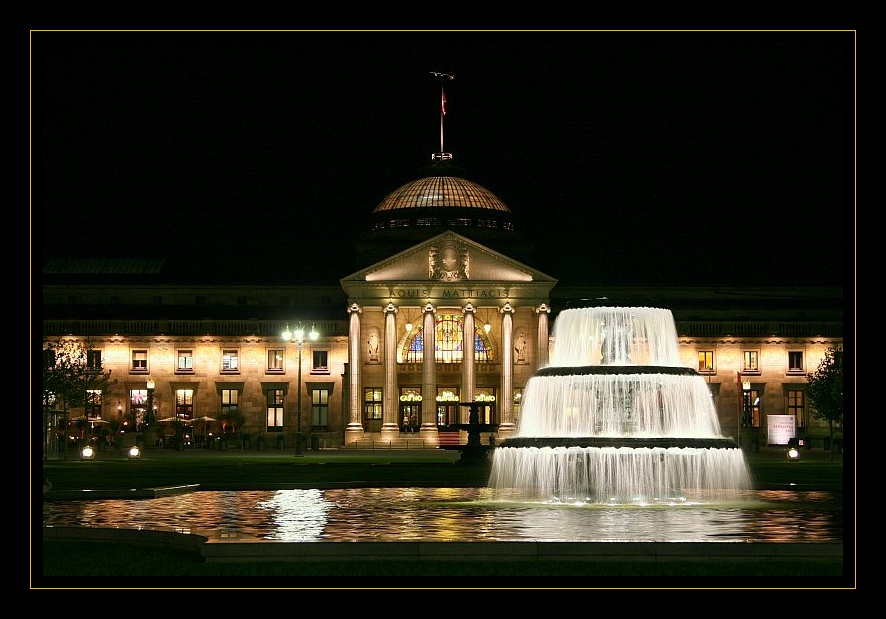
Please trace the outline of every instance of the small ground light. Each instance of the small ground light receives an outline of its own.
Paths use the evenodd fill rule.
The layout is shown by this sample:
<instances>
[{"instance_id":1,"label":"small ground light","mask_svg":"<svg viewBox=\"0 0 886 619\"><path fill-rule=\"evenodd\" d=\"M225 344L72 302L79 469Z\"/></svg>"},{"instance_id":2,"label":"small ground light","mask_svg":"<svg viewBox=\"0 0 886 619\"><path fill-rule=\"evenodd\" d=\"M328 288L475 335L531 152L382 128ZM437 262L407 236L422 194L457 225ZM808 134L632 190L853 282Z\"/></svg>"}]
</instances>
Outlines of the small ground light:
<instances>
[{"instance_id":1,"label":"small ground light","mask_svg":"<svg viewBox=\"0 0 886 619\"><path fill-rule=\"evenodd\" d=\"M800 451L795 447L791 447L787 452L787 456L789 460L796 460L800 458Z\"/></svg>"},{"instance_id":2,"label":"small ground light","mask_svg":"<svg viewBox=\"0 0 886 619\"><path fill-rule=\"evenodd\" d=\"M139 458L141 454L139 449L138 446L131 446L128 451L127 454L129 459Z\"/></svg>"},{"instance_id":3,"label":"small ground light","mask_svg":"<svg viewBox=\"0 0 886 619\"><path fill-rule=\"evenodd\" d=\"M94 459L95 455L95 449L91 446L87 446L82 449L80 455L82 459Z\"/></svg>"}]
</instances>

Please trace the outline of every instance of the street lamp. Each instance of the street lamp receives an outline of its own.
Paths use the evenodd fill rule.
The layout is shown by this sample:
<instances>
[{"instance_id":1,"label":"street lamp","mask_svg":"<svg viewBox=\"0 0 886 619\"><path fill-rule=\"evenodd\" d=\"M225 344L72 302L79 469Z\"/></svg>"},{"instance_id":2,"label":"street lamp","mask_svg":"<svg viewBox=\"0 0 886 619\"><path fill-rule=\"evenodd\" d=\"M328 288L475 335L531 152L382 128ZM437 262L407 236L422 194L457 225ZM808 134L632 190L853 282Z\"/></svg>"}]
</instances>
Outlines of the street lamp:
<instances>
[{"instance_id":1,"label":"street lamp","mask_svg":"<svg viewBox=\"0 0 886 619\"><path fill-rule=\"evenodd\" d=\"M301 324L294 331L290 332L288 324L282 335L283 339L289 342L296 343L298 350L298 381L297 404L297 423L295 441L295 455L299 456L303 455L304 446L302 442L301 429L302 405L302 349L305 339L305 331ZM311 330L308 336L311 340L315 340L320 336L312 324Z\"/></svg>"},{"instance_id":2,"label":"street lamp","mask_svg":"<svg viewBox=\"0 0 886 619\"><path fill-rule=\"evenodd\" d=\"M147 390L146 409L146 419L145 426L151 426L154 422L154 409L155 411L154 399L155 381L151 378L149 378L146 385Z\"/></svg>"}]
</instances>

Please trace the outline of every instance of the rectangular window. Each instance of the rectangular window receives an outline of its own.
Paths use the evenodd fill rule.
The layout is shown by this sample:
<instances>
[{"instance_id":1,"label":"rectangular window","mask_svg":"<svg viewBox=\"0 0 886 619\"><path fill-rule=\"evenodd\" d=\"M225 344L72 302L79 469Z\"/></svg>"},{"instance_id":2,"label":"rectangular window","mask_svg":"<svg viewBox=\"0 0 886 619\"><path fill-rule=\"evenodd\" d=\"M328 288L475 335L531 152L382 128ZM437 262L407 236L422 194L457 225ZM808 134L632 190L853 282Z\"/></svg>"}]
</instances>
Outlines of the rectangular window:
<instances>
[{"instance_id":1,"label":"rectangular window","mask_svg":"<svg viewBox=\"0 0 886 619\"><path fill-rule=\"evenodd\" d=\"M382 419L382 396L383 392L382 388L376 387L372 388L364 388L364 399L363 416L364 420L378 420Z\"/></svg>"},{"instance_id":2,"label":"rectangular window","mask_svg":"<svg viewBox=\"0 0 886 619\"><path fill-rule=\"evenodd\" d=\"M310 389L311 409L311 430L317 430L324 431L329 429L329 421L328 417L329 409L329 389Z\"/></svg>"},{"instance_id":3,"label":"rectangular window","mask_svg":"<svg viewBox=\"0 0 886 619\"><path fill-rule=\"evenodd\" d=\"M102 416L102 390L87 389L86 394L86 417L89 419L100 419Z\"/></svg>"},{"instance_id":4,"label":"rectangular window","mask_svg":"<svg viewBox=\"0 0 886 619\"><path fill-rule=\"evenodd\" d=\"M284 393L282 389L269 389L266 391L267 431L272 432L282 432L283 426L283 399Z\"/></svg>"},{"instance_id":5,"label":"rectangular window","mask_svg":"<svg viewBox=\"0 0 886 619\"><path fill-rule=\"evenodd\" d=\"M266 371L269 373L283 373L284 369L283 363L284 357L284 349L275 348L275 349L267 349L267 364Z\"/></svg>"},{"instance_id":6,"label":"rectangular window","mask_svg":"<svg viewBox=\"0 0 886 619\"><path fill-rule=\"evenodd\" d=\"M144 422L147 409L147 389L132 389L130 392L130 414L129 418L123 420L127 425L127 431L138 431L142 426Z\"/></svg>"},{"instance_id":7,"label":"rectangular window","mask_svg":"<svg viewBox=\"0 0 886 619\"><path fill-rule=\"evenodd\" d=\"M761 421L761 401L759 391L752 388L747 390L742 390L742 406L743 410L742 423L742 427L748 427L759 428Z\"/></svg>"},{"instance_id":8,"label":"rectangular window","mask_svg":"<svg viewBox=\"0 0 886 619\"><path fill-rule=\"evenodd\" d=\"M698 372L705 374L714 374L714 350L698 350Z\"/></svg>"},{"instance_id":9,"label":"rectangular window","mask_svg":"<svg viewBox=\"0 0 886 619\"><path fill-rule=\"evenodd\" d=\"M759 356L759 351L755 350L745 350L743 353L743 365L742 372L747 373L760 373Z\"/></svg>"},{"instance_id":10,"label":"rectangular window","mask_svg":"<svg viewBox=\"0 0 886 619\"><path fill-rule=\"evenodd\" d=\"M148 351L143 349L131 351L131 371L137 373L147 373L148 369Z\"/></svg>"},{"instance_id":11,"label":"rectangular window","mask_svg":"<svg viewBox=\"0 0 886 619\"><path fill-rule=\"evenodd\" d=\"M221 414L227 414L232 413L237 411L239 407L239 390L235 389L222 389L220 394L221 396Z\"/></svg>"},{"instance_id":12,"label":"rectangular window","mask_svg":"<svg viewBox=\"0 0 886 619\"><path fill-rule=\"evenodd\" d=\"M788 365L787 374L796 374L800 375L805 374L804 356L804 352L799 350L788 350Z\"/></svg>"},{"instance_id":13,"label":"rectangular window","mask_svg":"<svg viewBox=\"0 0 886 619\"><path fill-rule=\"evenodd\" d=\"M180 419L187 420L193 419L193 413L194 389L178 389L175 393L175 409L176 417Z\"/></svg>"},{"instance_id":14,"label":"rectangular window","mask_svg":"<svg viewBox=\"0 0 886 619\"><path fill-rule=\"evenodd\" d=\"M805 413L805 394L803 390L788 390L788 402L787 406L788 414L795 415L797 428L805 428L807 424Z\"/></svg>"},{"instance_id":15,"label":"rectangular window","mask_svg":"<svg viewBox=\"0 0 886 619\"><path fill-rule=\"evenodd\" d=\"M176 373L193 373L194 369L194 365L193 350L189 349L181 349L177 351L177 356Z\"/></svg>"},{"instance_id":16,"label":"rectangular window","mask_svg":"<svg viewBox=\"0 0 886 619\"><path fill-rule=\"evenodd\" d=\"M87 350L87 370L94 372L100 372L102 369L102 351L100 350L90 349L92 350Z\"/></svg>"},{"instance_id":17,"label":"rectangular window","mask_svg":"<svg viewBox=\"0 0 886 619\"><path fill-rule=\"evenodd\" d=\"M222 349L222 364L221 371L224 373L239 373L239 349Z\"/></svg>"},{"instance_id":18,"label":"rectangular window","mask_svg":"<svg viewBox=\"0 0 886 619\"><path fill-rule=\"evenodd\" d=\"M314 350L312 356L312 372L321 373L328 373L329 370L328 365L328 351L324 350Z\"/></svg>"}]
</instances>

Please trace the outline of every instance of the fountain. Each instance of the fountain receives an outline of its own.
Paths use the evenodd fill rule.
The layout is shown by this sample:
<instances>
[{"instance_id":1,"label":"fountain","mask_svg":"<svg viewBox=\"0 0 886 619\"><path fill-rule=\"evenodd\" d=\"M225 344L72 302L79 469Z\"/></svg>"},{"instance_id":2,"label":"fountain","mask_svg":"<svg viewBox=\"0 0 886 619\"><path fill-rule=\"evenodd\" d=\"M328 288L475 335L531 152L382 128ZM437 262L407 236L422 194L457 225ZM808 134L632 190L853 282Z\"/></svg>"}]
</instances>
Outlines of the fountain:
<instances>
[{"instance_id":1,"label":"fountain","mask_svg":"<svg viewBox=\"0 0 886 619\"><path fill-rule=\"evenodd\" d=\"M670 310L598 299L567 307L558 315L553 328L554 341L548 366L539 369L526 385L517 435L504 440L494 451L489 486L520 500L609 505L695 504L734 500L754 485L743 453L733 440L722 436L711 393L702 375L680 364L675 323Z\"/></svg>"}]
</instances>

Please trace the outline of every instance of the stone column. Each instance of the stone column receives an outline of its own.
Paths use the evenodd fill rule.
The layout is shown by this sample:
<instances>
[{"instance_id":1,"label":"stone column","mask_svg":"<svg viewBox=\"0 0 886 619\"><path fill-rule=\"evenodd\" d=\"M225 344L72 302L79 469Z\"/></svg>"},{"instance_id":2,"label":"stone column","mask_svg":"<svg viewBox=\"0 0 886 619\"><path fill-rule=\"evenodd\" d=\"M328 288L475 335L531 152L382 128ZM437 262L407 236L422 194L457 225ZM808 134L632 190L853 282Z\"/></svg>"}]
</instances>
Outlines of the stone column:
<instances>
[{"instance_id":1,"label":"stone column","mask_svg":"<svg viewBox=\"0 0 886 619\"><path fill-rule=\"evenodd\" d=\"M502 345L501 358L501 391L498 401L499 433L502 438L515 434L516 429L513 412L513 357L514 353L513 330L513 319L514 309L508 301L499 311L502 315L501 336Z\"/></svg>"},{"instance_id":2,"label":"stone column","mask_svg":"<svg viewBox=\"0 0 886 619\"><path fill-rule=\"evenodd\" d=\"M430 302L423 309L423 349L422 412L420 431L420 438L437 441L438 435L436 420L436 370L435 347L435 317L436 309Z\"/></svg>"},{"instance_id":3,"label":"stone column","mask_svg":"<svg viewBox=\"0 0 886 619\"><path fill-rule=\"evenodd\" d=\"M396 317L398 310L391 302L385 307L384 354L383 358L384 370L383 416L383 423L381 431L381 439L385 441L393 440L399 438L399 429L397 417L399 413L396 396L396 348L397 344Z\"/></svg>"},{"instance_id":4,"label":"stone column","mask_svg":"<svg viewBox=\"0 0 886 619\"><path fill-rule=\"evenodd\" d=\"M463 309L464 318L462 339L463 345L462 374L462 383L460 397L461 402L469 402L474 400L475 394L475 309L469 302ZM469 415L468 411L459 406L459 419L461 423L465 423L462 415Z\"/></svg>"},{"instance_id":5,"label":"stone column","mask_svg":"<svg viewBox=\"0 0 886 619\"><path fill-rule=\"evenodd\" d=\"M349 348L348 353L349 375L349 422L345 429L345 443L351 443L363 438L364 432L362 421L362 399L363 399L361 378L362 370L362 363L360 351L361 335L361 327L360 316L362 309L357 303L353 303L348 307L349 319Z\"/></svg>"},{"instance_id":6,"label":"stone column","mask_svg":"<svg viewBox=\"0 0 886 619\"><path fill-rule=\"evenodd\" d=\"M537 370L547 365L549 360L549 316L551 309L544 302L534 310L538 316L537 333L537 343L536 364L535 369Z\"/></svg>"}]
</instances>

